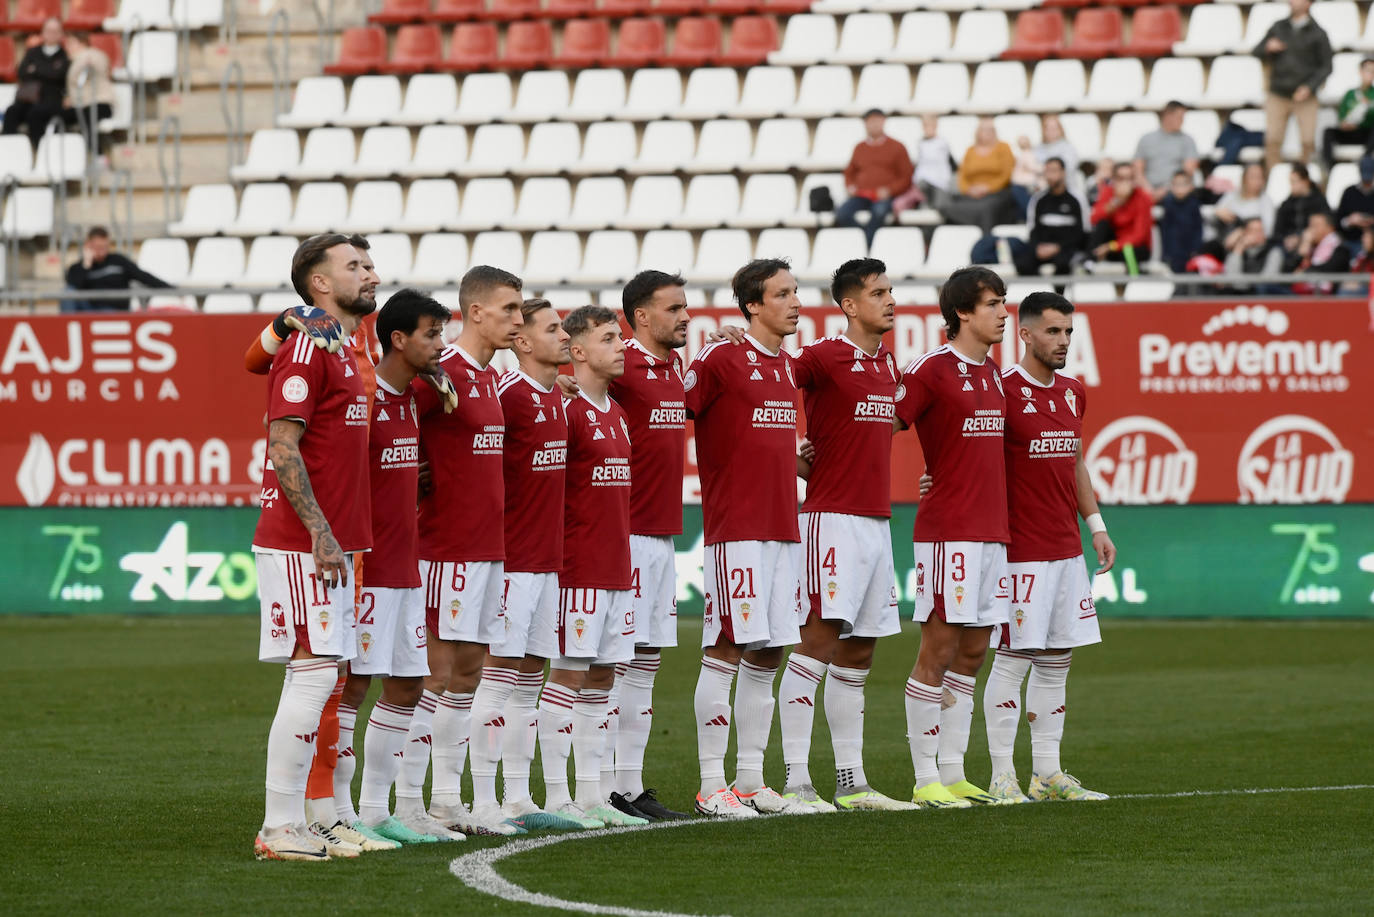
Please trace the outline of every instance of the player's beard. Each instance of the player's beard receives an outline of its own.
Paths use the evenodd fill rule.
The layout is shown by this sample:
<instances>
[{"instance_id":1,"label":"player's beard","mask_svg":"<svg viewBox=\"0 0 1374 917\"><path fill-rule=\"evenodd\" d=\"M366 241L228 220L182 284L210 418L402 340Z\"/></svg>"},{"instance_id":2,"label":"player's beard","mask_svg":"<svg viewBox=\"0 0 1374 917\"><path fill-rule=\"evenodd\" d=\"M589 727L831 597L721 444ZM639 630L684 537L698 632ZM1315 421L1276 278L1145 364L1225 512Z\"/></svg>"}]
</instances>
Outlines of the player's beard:
<instances>
[{"instance_id":1,"label":"player's beard","mask_svg":"<svg viewBox=\"0 0 1374 917\"><path fill-rule=\"evenodd\" d=\"M377 306L375 295L368 295L360 291L358 295L350 301L338 303L340 309L349 314L363 317L371 314L376 310Z\"/></svg>"},{"instance_id":2,"label":"player's beard","mask_svg":"<svg viewBox=\"0 0 1374 917\"><path fill-rule=\"evenodd\" d=\"M1065 367L1067 360L1067 353L1063 356L1057 356L1054 351L1047 351L1043 353L1036 353L1035 356L1039 361L1052 370L1060 370Z\"/></svg>"}]
</instances>

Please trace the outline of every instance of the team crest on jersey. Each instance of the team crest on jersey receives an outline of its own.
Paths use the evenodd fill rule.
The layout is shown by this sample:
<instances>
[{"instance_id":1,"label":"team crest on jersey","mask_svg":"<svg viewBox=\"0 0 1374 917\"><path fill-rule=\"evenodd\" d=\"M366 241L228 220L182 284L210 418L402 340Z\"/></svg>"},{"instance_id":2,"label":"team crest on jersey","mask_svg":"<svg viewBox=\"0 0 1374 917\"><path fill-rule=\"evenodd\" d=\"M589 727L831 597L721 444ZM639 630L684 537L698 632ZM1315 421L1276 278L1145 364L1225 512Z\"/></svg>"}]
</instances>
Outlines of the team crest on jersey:
<instances>
[{"instance_id":1,"label":"team crest on jersey","mask_svg":"<svg viewBox=\"0 0 1374 917\"><path fill-rule=\"evenodd\" d=\"M906 392L904 384L899 383L893 398L896 402L900 402L904 399Z\"/></svg>"},{"instance_id":2,"label":"team crest on jersey","mask_svg":"<svg viewBox=\"0 0 1374 917\"><path fill-rule=\"evenodd\" d=\"M531 397L534 404L538 406L542 406L542 403L539 394L535 392L531 392Z\"/></svg>"},{"instance_id":3,"label":"team crest on jersey","mask_svg":"<svg viewBox=\"0 0 1374 917\"><path fill-rule=\"evenodd\" d=\"M739 609L740 611L741 620L746 624L748 623L751 613L751 605L747 602L742 602Z\"/></svg>"},{"instance_id":4,"label":"team crest on jersey","mask_svg":"<svg viewBox=\"0 0 1374 917\"><path fill-rule=\"evenodd\" d=\"M1018 629L1022 627L1025 616L1024 609L1016 608L1013 613L1015 622Z\"/></svg>"},{"instance_id":5,"label":"team crest on jersey","mask_svg":"<svg viewBox=\"0 0 1374 917\"><path fill-rule=\"evenodd\" d=\"M689 369L685 376L683 378L685 391L689 391L693 389L697 381L697 377L695 371Z\"/></svg>"},{"instance_id":6,"label":"team crest on jersey","mask_svg":"<svg viewBox=\"0 0 1374 917\"><path fill-rule=\"evenodd\" d=\"M1022 386L1021 389L1022 396L1028 399L1032 398L1033 396L1032 390L1026 386Z\"/></svg>"},{"instance_id":7,"label":"team crest on jersey","mask_svg":"<svg viewBox=\"0 0 1374 917\"><path fill-rule=\"evenodd\" d=\"M362 632L359 637L359 646L365 658L368 655L373 644L373 637L370 632Z\"/></svg>"},{"instance_id":8,"label":"team crest on jersey","mask_svg":"<svg viewBox=\"0 0 1374 917\"><path fill-rule=\"evenodd\" d=\"M309 384L302 376L294 375L283 381L281 388L281 395L286 402L294 404L302 402L309 396Z\"/></svg>"},{"instance_id":9,"label":"team crest on jersey","mask_svg":"<svg viewBox=\"0 0 1374 917\"><path fill-rule=\"evenodd\" d=\"M1076 396L1072 390L1065 391L1064 399L1068 408L1073 415L1077 417Z\"/></svg>"},{"instance_id":10,"label":"team crest on jersey","mask_svg":"<svg viewBox=\"0 0 1374 917\"><path fill-rule=\"evenodd\" d=\"M919 598L924 596L925 586L925 576L923 563L918 563L916 567L916 575L915 596Z\"/></svg>"},{"instance_id":11,"label":"team crest on jersey","mask_svg":"<svg viewBox=\"0 0 1374 917\"><path fill-rule=\"evenodd\" d=\"M581 644L586 630L586 622L585 618L579 617L572 622L577 641Z\"/></svg>"},{"instance_id":12,"label":"team crest on jersey","mask_svg":"<svg viewBox=\"0 0 1374 917\"><path fill-rule=\"evenodd\" d=\"M973 388L969 380L965 380L962 387L962 391L973 391Z\"/></svg>"},{"instance_id":13,"label":"team crest on jersey","mask_svg":"<svg viewBox=\"0 0 1374 917\"><path fill-rule=\"evenodd\" d=\"M961 375L962 374L967 374L967 364L962 361L957 361L957 367Z\"/></svg>"},{"instance_id":14,"label":"team crest on jersey","mask_svg":"<svg viewBox=\"0 0 1374 917\"><path fill-rule=\"evenodd\" d=\"M956 604L961 606L963 599L964 601L965 590L963 586L956 586L954 591Z\"/></svg>"},{"instance_id":15,"label":"team crest on jersey","mask_svg":"<svg viewBox=\"0 0 1374 917\"><path fill-rule=\"evenodd\" d=\"M330 621L330 616L328 610L322 609L318 615L321 631L327 633Z\"/></svg>"},{"instance_id":16,"label":"team crest on jersey","mask_svg":"<svg viewBox=\"0 0 1374 917\"><path fill-rule=\"evenodd\" d=\"M1036 409L1033 402L1027 402L1023 409L1023 413L1029 414L1030 413L1036 413Z\"/></svg>"},{"instance_id":17,"label":"team crest on jersey","mask_svg":"<svg viewBox=\"0 0 1374 917\"><path fill-rule=\"evenodd\" d=\"M827 582L827 591L828 597L832 600L834 599L837 591L837 584L833 579Z\"/></svg>"},{"instance_id":18,"label":"team crest on jersey","mask_svg":"<svg viewBox=\"0 0 1374 917\"><path fill-rule=\"evenodd\" d=\"M758 358L757 353L751 349L746 351L746 355L747 359L751 364L757 362Z\"/></svg>"},{"instance_id":19,"label":"team crest on jersey","mask_svg":"<svg viewBox=\"0 0 1374 917\"><path fill-rule=\"evenodd\" d=\"M463 606L461 600L455 598L451 603L450 611L451 617L451 623L456 623L462 611Z\"/></svg>"},{"instance_id":20,"label":"team crest on jersey","mask_svg":"<svg viewBox=\"0 0 1374 917\"><path fill-rule=\"evenodd\" d=\"M597 422L597 415L595 411L589 409L585 412L589 423L596 424Z\"/></svg>"},{"instance_id":21,"label":"team crest on jersey","mask_svg":"<svg viewBox=\"0 0 1374 917\"><path fill-rule=\"evenodd\" d=\"M475 372L470 368L466 369L469 381L475 382L476 378Z\"/></svg>"}]
</instances>

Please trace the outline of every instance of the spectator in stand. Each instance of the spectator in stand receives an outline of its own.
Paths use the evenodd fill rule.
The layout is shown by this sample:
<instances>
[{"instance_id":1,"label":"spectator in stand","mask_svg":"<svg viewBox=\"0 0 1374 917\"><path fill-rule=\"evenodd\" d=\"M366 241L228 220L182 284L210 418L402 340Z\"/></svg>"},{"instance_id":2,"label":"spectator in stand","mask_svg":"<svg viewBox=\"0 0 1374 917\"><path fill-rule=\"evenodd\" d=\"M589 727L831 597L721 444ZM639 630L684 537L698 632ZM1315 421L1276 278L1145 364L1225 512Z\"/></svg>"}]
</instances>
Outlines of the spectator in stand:
<instances>
[{"instance_id":1,"label":"spectator in stand","mask_svg":"<svg viewBox=\"0 0 1374 917\"><path fill-rule=\"evenodd\" d=\"M1300 163L1294 163L1291 168L1290 179L1290 197L1281 204L1276 214L1272 240L1290 254L1297 250L1303 233L1309 225L1311 214L1329 212L1329 206L1324 195L1315 187L1305 166Z\"/></svg>"},{"instance_id":2,"label":"spectator in stand","mask_svg":"<svg viewBox=\"0 0 1374 917\"><path fill-rule=\"evenodd\" d=\"M1352 272L1365 273L1365 274L1374 273L1374 226L1363 230L1361 237L1360 250L1357 254L1351 268Z\"/></svg>"},{"instance_id":3,"label":"spectator in stand","mask_svg":"<svg viewBox=\"0 0 1374 917\"><path fill-rule=\"evenodd\" d=\"M1318 106L1317 93L1332 70L1332 53L1328 37L1310 15L1311 0L1289 0L1291 16L1273 24L1254 50L1254 54L1269 63L1269 90L1266 98L1265 163L1271 170L1278 162L1289 118L1296 117L1302 145L1302 162L1311 162L1314 155Z\"/></svg>"},{"instance_id":4,"label":"spectator in stand","mask_svg":"<svg viewBox=\"0 0 1374 917\"><path fill-rule=\"evenodd\" d=\"M1309 273L1347 273L1351 268L1352 256L1340 234L1336 230L1330 212L1319 212L1311 214L1307 229L1303 232L1297 251L1288 255L1284 266L1287 271L1298 274ZM1334 286L1330 281L1320 281L1314 284L1306 283L1294 283L1293 293L1306 294L1317 292L1330 293Z\"/></svg>"},{"instance_id":5,"label":"spectator in stand","mask_svg":"<svg viewBox=\"0 0 1374 917\"><path fill-rule=\"evenodd\" d=\"M1115 162L1109 157L1103 156L1098 159L1093 173L1088 183L1086 191L1086 197L1090 206L1095 206L1101 192L1106 189L1110 188L1111 181L1115 168Z\"/></svg>"},{"instance_id":6,"label":"spectator in stand","mask_svg":"<svg viewBox=\"0 0 1374 917\"><path fill-rule=\"evenodd\" d=\"M1334 163L1334 147L1338 144L1361 144L1367 154L1374 150L1374 58L1366 58L1359 64L1360 86L1349 90L1344 94L1337 108L1338 125L1325 129L1323 135L1322 146L1323 156L1328 168Z\"/></svg>"},{"instance_id":7,"label":"spectator in stand","mask_svg":"<svg viewBox=\"0 0 1374 917\"><path fill-rule=\"evenodd\" d=\"M1203 219L1199 197L1191 177L1187 172L1180 170L1174 174L1170 184L1170 190L1160 203L1162 213L1159 222L1163 260L1174 273L1184 273L1189 260L1202 249Z\"/></svg>"},{"instance_id":8,"label":"spectator in stand","mask_svg":"<svg viewBox=\"0 0 1374 917\"><path fill-rule=\"evenodd\" d=\"M1348 243L1354 247L1358 246L1365 230L1374 226L1374 157L1366 155L1359 162L1360 179L1359 183L1346 188L1342 194L1337 211L1336 220L1340 231Z\"/></svg>"},{"instance_id":9,"label":"spectator in stand","mask_svg":"<svg viewBox=\"0 0 1374 917\"><path fill-rule=\"evenodd\" d=\"M1273 232L1275 217L1275 207L1266 192L1267 175L1262 164L1256 162L1247 165L1243 170L1240 188L1225 193L1217 202L1213 215L1218 237L1225 238L1239 231L1250 218L1255 217L1262 221L1266 234Z\"/></svg>"},{"instance_id":10,"label":"spectator in stand","mask_svg":"<svg viewBox=\"0 0 1374 917\"><path fill-rule=\"evenodd\" d=\"M1032 194L1045 187L1045 164L1052 158L1058 158L1063 165L1069 181L1073 182L1075 188L1081 187L1081 179L1078 175L1079 158L1076 150L1065 138L1058 115L1046 114L1042 116L1042 143L1032 146L1028 137L1022 135L1017 141L1016 163L1013 173L1011 189L1020 211L1028 207Z\"/></svg>"},{"instance_id":11,"label":"spectator in stand","mask_svg":"<svg viewBox=\"0 0 1374 917\"><path fill-rule=\"evenodd\" d=\"M66 274L66 286L73 290L123 290L129 288L132 280L147 287L169 289L172 285L138 267L132 260L121 254L111 251L110 233L104 227L95 226L88 232L82 251L82 260L69 267ZM62 311L130 311L129 299L98 299L94 300L71 300L62 302Z\"/></svg>"},{"instance_id":12,"label":"spectator in stand","mask_svg":"<svg viewBox=\"0 0 1374 917\"><path fill-rule=\"evenodd\" d=\"M70 60L63 46L63 30L58 18L49 18L42 26L40 43L29 48L22 57L17 70L17 88L13 103L5 110L2 129L4 134L17 133L21 125L26 125L29 139L35 150L49 122L54 118L62 118L64 97Z\"/></svg>"},{"instance_id":13,"label":"spectator in stand","mask_svg":"<svg viewBox=\"0 0 1374 917\"><path fill-rule=\"evenodd\" d=\"M906 192L911 184L913 169L905 145L884 133L886 115L877 109L870 109L864 116L865 138L856 145L844 173L845 184L850 197L836 209L835 226L857 226L856 214L862 210L869 211L869 219L864 229L870 247L880 226L884 225L893 210L894 198Z\"/></svg>"},{"instance_id":14,"label":"spectator in stand","mask_svg":"<svg viewBox=\"0 0 1374 917\"><path fill-rule=\"evenodd\" d=\"M1195 141L1181 129L1187 107L1179 101L1169 101L1160 116L1160 128L1141 137L1135 153L1136 183L1158 203L1169 195L1173 176L1182 170L1192 182L1199 166L1199 155Z\"/></svg>"},{"instance_id":15,"label":"spectator in stand","mask_svg":"<svg viewBox=\"0 0 1374 917\"><path fill-rule=\"evenodd\" d=\"M1016 215L1015 202L1009 189L1015 158L1008 144L998 139L992 118L982 117L977 127L974 144L969 147L959 168L957 178L959 193L950 196L940 210L946 221L955 224L978 226L987 235L996 224L1021 219Z\"/></svg>"},{"instance_id":16,"label":"spectator in stand","mask_svg":"<svg viewBox=\"0 0 1374 917\"><path fill-rule=\"evenodd\" d=\"M76 32L66 37L65 49L71 61L67 76L67 100L63 115L67 126L80 125L92 154L100 154L99 121L113 116L114 93L111 78L111 63L105 52L90 45L87 33ZM95 106L94 119L91 110L92 102Z\"/></svg>"},{"instance_id":17,"label":"spectator in stand","mask_svg":"<svg viewBox=\"0 0 1374 917\"><path fill-rule=\"evenodd\" d=\"M894 212L898 213L923 203L935 209L942 206L952 183L955 165L947 142L938 135L938 118L932 114L922 115L923 137L917 146L913 182L907 192L898 196L894 202Z\"/></svg>"},{"instance_id":18,"label":"spectator in stand","mask_svg":"<svg viewBox=\"0 0 1374 917\"><path fill-rule=\"evenodd\" d=\"M1235 230L1227 242L1224 269L1226 274L1272 274L1280 272L1282 265L1282 250L1271 244L1261 218L1252 217L1245 220L1242 226ZM1257 291L1249 284L1236 284L1231 291L1240 294L1269 291L1267 286Z\"/></svg>"},{"instance_id":19,"label":"spectator in stand","mask_svg":"<svg viewBox=\"0 0 1374 917\"><path fill-rule=\"evenodd\" d=\"M1115 164L1110 187L1101 189L1091 215L1092 227L1088 243L1092 258L1096 260L1124 261L1129 266L1134 262L1137 266L1150 258L1153 224L1152 209L1153 203L1149 194L1135 183L1135 166L1131 163L1123 162Z\"/></svg>"},{"instance_id":20,"label":"spectator in stand","mask_svg":"<svg viewBox=\"0 0 1374 917\"><path fill-rule=\"evenodd\" d=\"M970 259L974 263L996 264L1000 259L997 248L999 240L1006 244L1019 275L1033 275L1039 273L1044 265L1050 265L1054 275L1069 275L1074 257L1082 253L1087 239L1087 223L1088 207L1079 194L1068 187L1065 163L1057 157L1050 157L1044 165L1044 178L1048 186L1031 197L1027 214L1028 242L1013 238L1001 239L991 235L984 236L973 248Z\"/></svg>"}]
</instances>

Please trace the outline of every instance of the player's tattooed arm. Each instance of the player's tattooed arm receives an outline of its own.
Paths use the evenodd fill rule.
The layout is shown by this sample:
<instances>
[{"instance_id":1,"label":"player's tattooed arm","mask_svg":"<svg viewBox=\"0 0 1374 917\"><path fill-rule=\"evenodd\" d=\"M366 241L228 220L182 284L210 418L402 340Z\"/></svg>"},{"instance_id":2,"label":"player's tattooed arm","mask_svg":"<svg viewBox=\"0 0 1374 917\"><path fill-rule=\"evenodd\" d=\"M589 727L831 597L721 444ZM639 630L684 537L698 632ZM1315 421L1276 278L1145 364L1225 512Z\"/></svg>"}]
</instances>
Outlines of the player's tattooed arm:
<instances>
[{"instance_id":1,"label":"player's tattooed arm","mask_svg":"<svg viewBox=\"0 0 1374 917\"><path fill-rule=\"evenodd\" d=\"M316 499L299 447L299 442L305 428L299 421L279 419L271 422L268 438L268 455L276 472L281 490L310 535L317 576L321 582L331 587L346 586L348 577L345 556Z\"/></svg>"},{"instance_id":2,"label":"player's tattooed arm","mask_svg":"<svg viewBox=\"0 0 1374 917\"><path fill-rule=\"evenodd\" d=\"M1083 458L1080 446L1076 461L1075 475L1079 514L1086 520L1095 515L1100 519L1099 507L1095 497L1090 474ZM1107 532L1104 530L1092 533L1092 545L1100 563L1096 573L1105 573L1113 568L1116 557L1116 548Z\"/></svg>"}]
</instances>

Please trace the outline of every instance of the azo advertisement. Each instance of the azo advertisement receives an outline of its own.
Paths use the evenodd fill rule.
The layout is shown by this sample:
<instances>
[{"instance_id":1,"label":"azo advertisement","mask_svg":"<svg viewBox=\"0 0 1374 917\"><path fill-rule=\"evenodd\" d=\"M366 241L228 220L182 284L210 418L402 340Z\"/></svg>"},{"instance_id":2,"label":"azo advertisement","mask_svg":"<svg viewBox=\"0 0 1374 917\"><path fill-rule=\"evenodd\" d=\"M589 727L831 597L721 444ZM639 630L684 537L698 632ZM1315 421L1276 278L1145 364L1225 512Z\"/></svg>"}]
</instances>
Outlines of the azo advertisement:
<instances>
[{"instance_id":1,"label":"azo advertisement","mask_svg":"<svg viewBox=\"0 0 1374 917\"><path fill-rule=\"evenodd\" d=\"M1374 502L1374 416L1367 399L1374 386L1374 336L1363 300L1302 300L1267 304L1211 302L1086 306L1077 311L1068 371L1083 380L1089 394L1082 449L1105 505L1211 504L1279 505ZM0 506L251 506L256 502L264 449L265 380L243 371L242 354L265 323L262 315L170 315L154 313L95 319L57 316L0 318ZM944 342L943 323L935 307L902 307L889 343L900 367ZM913 432L894 438L893 502L914 504L923 461ZM843 331L844 317L834 308L807 308L791 347ZM693 309L687 360L719 325L743 323L738 309ZM1014 320L993 356L1004 369L1020 357ZM690 503L699 499L690 443L684 491Z\"/></svg>"},{"instance_id":2,"label":"azo advertisement","mask_svg":"<svg viewBox=\"0 0 1374 917\"><path fill-rule=\"evenodd\" d=\"M1119 556L1116 569L1094 578L1094 602L1102 617L1374 618L1374 515L1362 506L1219 506L1119 507L1105 513ZM255 566L249 547L258 513L251 508L203 508L53 509L0 508L0 548L12 562L0 600L0 613L258 613ZM702 533L699 507L686 508L686 534L677 540L678 610L684 618L702 614ZM916 507L898 505L891 526L902 615L909 619L915 584L910 536Z\"/></svg>"}]
</instances>

